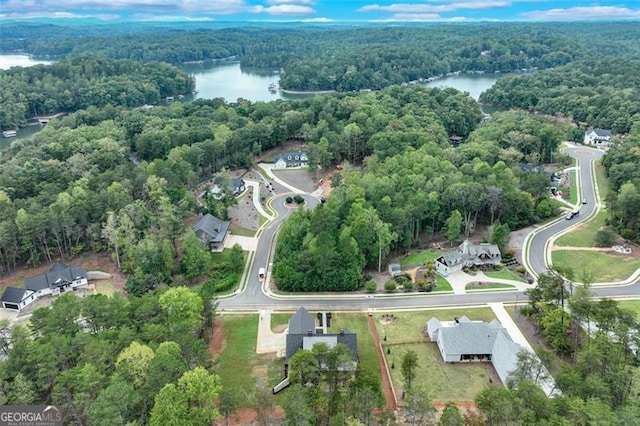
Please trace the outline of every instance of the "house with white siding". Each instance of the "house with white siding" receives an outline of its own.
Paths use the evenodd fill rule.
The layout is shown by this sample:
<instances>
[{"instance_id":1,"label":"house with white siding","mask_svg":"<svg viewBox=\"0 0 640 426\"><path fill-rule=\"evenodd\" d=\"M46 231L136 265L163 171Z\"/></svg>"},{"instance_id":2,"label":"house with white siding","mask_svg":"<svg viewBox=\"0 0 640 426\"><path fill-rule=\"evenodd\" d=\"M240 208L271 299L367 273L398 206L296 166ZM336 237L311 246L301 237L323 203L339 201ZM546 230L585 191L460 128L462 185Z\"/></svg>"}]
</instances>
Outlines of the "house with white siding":
<instances>
[{"instance_id":1,"label":"house with white siding","mask_svg":"<svg viewBox=\"0 0 640 426\"><path fill-rule=\"evenodd\" d=\"M427 323L427 334L431 342L436 342L444 362L450 363L467 362L491 362L502 382L505 386L510 373L516 369L518 354L523 348L518 344L512 341L506 329L496 319L489 323L481 321L471 321L468 317L464 316L453 321L441 321L433 316Z\"/></svg>"}]
</instances>

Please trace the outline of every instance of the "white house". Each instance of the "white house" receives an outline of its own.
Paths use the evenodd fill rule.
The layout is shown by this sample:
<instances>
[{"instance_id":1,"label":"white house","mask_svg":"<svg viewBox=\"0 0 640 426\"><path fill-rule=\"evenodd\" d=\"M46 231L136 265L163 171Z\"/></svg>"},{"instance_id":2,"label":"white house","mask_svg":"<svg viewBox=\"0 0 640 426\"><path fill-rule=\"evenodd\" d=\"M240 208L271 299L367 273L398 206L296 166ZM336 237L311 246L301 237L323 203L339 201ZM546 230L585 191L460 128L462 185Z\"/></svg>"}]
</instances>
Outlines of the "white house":
<instances>
[{"instance_id":1,"label":"white house","mask_svg":"<svg viewBox=\"0 0 640 426\"><path fill-rule=\"evenodd\" d=\"M2 307L6 309L20 310L34 301L38 298L47 295L51 295L56 296L68 291L75 291L76 288L88 284L87 272L83 266L68 266L62 263L56 263L50 267L47 273L31 277L25 278L25 288L7 287L4 292L1 298Z\"/></svg>"},{"instance_id":2,"label":"white house","mask_svg":"<svg viewBox=\"0 0 640 426\"><path fill-rule=\"evenodd\" d=\"M501 255L499 248L495 245L486 243L476 244L472 244L469 240L465 240L456 251L446 253L436 259L434 263L437 272L444 276L460 270L464 267L476 266L481 267L489 265L493 266L502 262Z\"/></svg>"},{"instance_id":3,"label":"white house","mask_svg":"<svg viewBox=\"0 0 640 426\"><path fill-rule=\"evenodd\" d=\"M308 158L307 154L301 151L297 151L295 152L286 152L279 155L275 158L275 162L274 169L283 169L293 167L302 167L308 165Z\"/></svg>"},{"instance_id":4,"label":"white house","mask_svg":"<svg viewBox=\"0 0 640 426\"><path fill-rule=\"evenodd\" d=\"M245 191L246 187L244 179L239 178L231 178L227 183L228 189L232 192L234 196L238 196L240 194ZM219 176L214 179L212 187L210 188L210 192L214 198L218 200L223 198L224 194L224 188L223 188L225 179Z\"/></svg>"},{"instance_id":5,"label":"white house","mask_svg":"<svg viewBox=\"0 0 640 426\"><path fill-rule=\"evenodd\" d=\"M585 132L584 141L583 141L585 145L589 145L597 147L608 147L612 134L610 130L596 129L590 129Z\"/></svg>"},{"instance_id":6,"label":"white house","mask_svg":"<svg viewBox=\"0 0 640 426\"><path fill-rule=\"evenodd\" d=\"M506 384L510 373L516 369L518 354L523 348L518 344L512 341L506 330L496 319L489 323L481 321L472 321L464 316L453 321L441 321L433 316L427 323L427 333L431 342L436 342L444 362L491 362L502 382Z\"/></svg>"}]
</instances>

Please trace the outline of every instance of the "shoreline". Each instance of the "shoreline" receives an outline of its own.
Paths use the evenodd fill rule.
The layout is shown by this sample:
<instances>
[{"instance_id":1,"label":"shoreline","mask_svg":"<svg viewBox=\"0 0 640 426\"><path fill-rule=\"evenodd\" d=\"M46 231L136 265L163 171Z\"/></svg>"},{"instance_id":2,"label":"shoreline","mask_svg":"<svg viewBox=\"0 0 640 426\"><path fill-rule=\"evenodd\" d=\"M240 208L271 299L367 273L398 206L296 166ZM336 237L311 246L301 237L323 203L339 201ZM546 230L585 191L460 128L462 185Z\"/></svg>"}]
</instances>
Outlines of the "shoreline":
<instances>
[{"instance_id":1,"label":"shoreline","mask_svg":"<svg viewBox=\"0 0 640 426\"><path fill-rule=\"evenodd\" d=\"M336 93L336 91L334 90L309 91L299 91L284 89L280 89L281 92L285 94L299 95L303 95L307 94L311 95L312 94L325 94Z\"/></svg>"}]
</instances>

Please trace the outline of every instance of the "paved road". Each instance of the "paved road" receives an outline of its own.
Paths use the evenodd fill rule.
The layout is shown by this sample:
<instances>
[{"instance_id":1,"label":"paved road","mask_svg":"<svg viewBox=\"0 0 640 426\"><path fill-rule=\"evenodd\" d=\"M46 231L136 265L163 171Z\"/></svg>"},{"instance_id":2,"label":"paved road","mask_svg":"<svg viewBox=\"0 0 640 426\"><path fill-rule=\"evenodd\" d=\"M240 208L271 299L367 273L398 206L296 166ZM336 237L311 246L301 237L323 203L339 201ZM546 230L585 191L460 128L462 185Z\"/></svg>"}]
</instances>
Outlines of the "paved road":
<instances>
[{"instance_id":1,"label":"paved road","mask_svg":"<svg viewBox=\"0 0 640 426\"><path fill-rule=\"evenodd\" d=\"M547 243L552 236L574 225L587 219L596 209L594 180L591 166L593 162L602 157L603 152L598 150L579 147L565 149L567 153L578 160L579 172L579 182L581 186L581 191L582 199L587 201L587 204L581 205L579 215L570 220L566 220L563 216L554 224L537 233L531 240L528 253L529 259L529 264L534 271L538 274L544 273L549 269L545 257L547 252L546 247Z\"/></svg>"},{"instance_id":2,"label":"paved road","mask_svg":"<svg viewBox=\"0 0 640 426\"><path fill-rule=\"evenodd\" d=\"M258 270L262 267L267 268L267 279L271 272L270 258L274 238L278 228L291 212L284 202L286 195L280 195L272 200L272 206L278 213L277 217L264 229L260 237L246 286L240 294L219 301L219 310L238 310L257 311L261 309L272 309L293 310L303 305L308 309L317 310L331 309L336 310L382 310L386 309L393 310L417 308L483 305L493 302L513 303L526 302L526 295L522 291L514 292L474 293L454 295L423 294L405 295L353 295L341 296L297 295L293 297L280 297L271 293L265 294L262 283L258 278ZM582 197L587 200L587 204L582 205L579 216L571 220L562 219L548 228L537 233L532 239L529 254L529 262L536 272L540 273L548 270L545 262L546 244L549 238L568 227L586 219L595 210L595 189L590 163L601 157L603 153L592 149L576 147L567 149L567 153L579 159ZM600 296L613 297L640 296L640 280L632 284L606 287L592 287L592 291ZM314 208L320 201L311 195L303 195L306 201L306 208Z\"/></svg>"}]
</instances>

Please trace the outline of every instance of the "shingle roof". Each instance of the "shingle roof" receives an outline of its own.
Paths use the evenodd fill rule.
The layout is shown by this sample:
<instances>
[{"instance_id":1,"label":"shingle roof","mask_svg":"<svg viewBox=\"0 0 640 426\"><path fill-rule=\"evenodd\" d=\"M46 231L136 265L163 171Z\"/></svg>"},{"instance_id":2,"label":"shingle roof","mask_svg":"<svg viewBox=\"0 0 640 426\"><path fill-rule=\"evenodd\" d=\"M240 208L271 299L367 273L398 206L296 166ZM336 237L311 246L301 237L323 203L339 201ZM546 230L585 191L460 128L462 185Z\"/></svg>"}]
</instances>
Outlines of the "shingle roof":
<instances>
[{"instance_id":1,"label":"shingle roof","mask_svg":"<svg viewBox=\"0 0 640 426\"><path fill-rule=\"evenodd\" d=\"M57 263L52 266L47 273L31 277L25 278L25 287L27 290L38 291L47 288L54 288L65 284L69 284L73 281L79 278L86 278L87 274L85 268L82 266L73 266L69 267L63 264L59 264Z\"/></svg>"},{"instance_id":2,"label":"shingle roof","mask_svg":"<svg viewBox=\"0 0 640 426\"><path fill-rule=\"evenodd\" d=\"M17 304L22 301L27 290L23 288L7 287L4 292L0 300L0 301L9 303L13 303Z\"/></svg>"},{"instance_id":3,"label":"shingle roof","mask_svg":"<svg viewBox=\"0 0 640 426\"><path fill-rule=\"evenodd\" d=\"M307 335L310 330L315 335L315 320L304 307L300 307L296 313L290 318L289 322L288 333L291 334L303 334Z\"/></svg>"},{"instance_id":4,"label":"shingle roof","mask_svg":"<svg viewBox=\"0 0 640 426\"><path fill-rule=\"evenodd\" d=\"M443 327L439 329L439 334L441 332L443 345L446 354L491 354L496 336L501 329L486 323L470 322L458 322L454 327Z\"/></svg>"},{"instance_id":5,"label":"shingle roof","mask_svg":"<svg viewBox=\"0 0 640 426\"><path fill-rule=\"evenodd\" d=\"M206 214L193 225L192 228L198 237L202 239L204 243L218 243L223 241L228 231L230 225L230 221L224 221L210 214Z\"/></svg>"},{"instance_id":6,"label":"shingle roof","mask_svg":"<svg viewBox=\"0 0 640 426\"><path fill-rule=\"evenodd\" d=\"M612 134L611 130L599 129L593 129L593 131L597 136L602 137L611 136Z\"/></svg>"}]
</instances>

